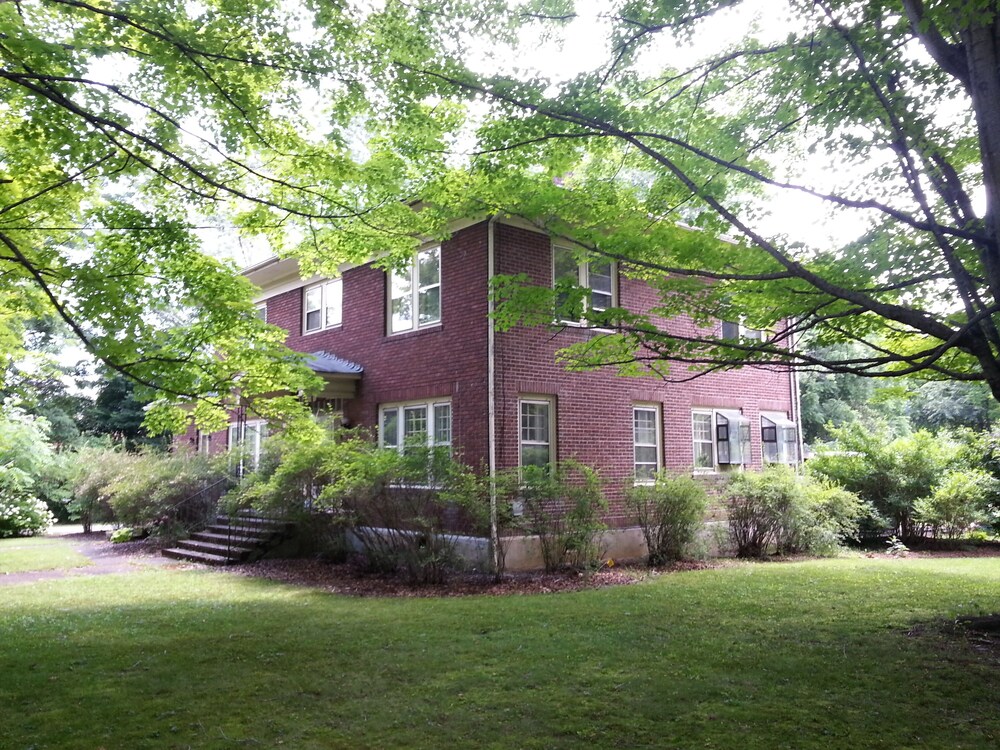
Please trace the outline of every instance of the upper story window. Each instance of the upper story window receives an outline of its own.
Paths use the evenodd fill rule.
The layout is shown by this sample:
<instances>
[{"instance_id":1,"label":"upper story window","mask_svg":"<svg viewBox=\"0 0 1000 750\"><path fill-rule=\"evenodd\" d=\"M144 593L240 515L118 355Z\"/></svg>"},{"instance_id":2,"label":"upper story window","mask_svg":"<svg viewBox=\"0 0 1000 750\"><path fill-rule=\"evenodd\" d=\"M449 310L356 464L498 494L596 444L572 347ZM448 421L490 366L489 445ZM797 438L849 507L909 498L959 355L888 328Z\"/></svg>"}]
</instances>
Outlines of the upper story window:
<instances>
[{"instance_id":1,"label":"upper story window","mask_svg":"<svg viewBox=\"0 0 1000 750\"><path fill-rule=\"evenodd\" d=\"M439 324L441 320L441 279L440 246L417 252L407 268L402 271L393 271L390 275L389 311L389 333L400 333Z\"/></svg>"},{"instance_id":2,"label":"upper story window","mask_svg":"<svg viewBox=\"0 0 1000 750\"><path fill-rule=\"evenodd\" d=\"M310 333L342 325L342 279L338 278L310 286L304 289L303 322L303 333Z\"/></svg>"},{"instance_id":3,"label":"upper story window","mask_svg":"<svg viewBox=\"0 0 1000 750\"><path fill-rule=\"evenodd\" d=\"M569 247L553 245L553 285L563 282L589 289L589 293L585 299L583 313L589 310L596 311L603 311L617 305L617 299L615 279L616 265L613 260L600 258L583 262L578 262L576 253ZM560 298L556 303L561 305L566 299Z\"/></svg>"},{"instance_id":4,"label":"upper story window","mask_svg":"<svg viewBox=\"0 0 1000 750\"><path fill-rule=\"evenodd\" d=\"M267 302L262 302L255 305L256 313L257 317L263 322L267 322Z\"/></svg>"},{"instance_id":5,"label":"upper story window","mask_svg":"<svg viewBox=\"0 0 1000 750\"><path fill-rule=\"evenodd\" d=\"M741 323L726 321L721 321L721 338L730 340L749 339L759 341L763 339L763 332L759 330L747 328Z\"/></svg>"},{"instance_id":6,"label":"upper story window","mask_svg":"<svg viewBox=\"0 0 1000 750\"><path fill-rule=\"evenodd\" d=\"M761 414L761 434L763 458L765 462L795 464L799 462L798 449L798 436L796 424L788 419L782 414Z\"/></svg>"},{"instance_id":7,"label":"upper story window","mask_svg":"<svg viewBox=\"0 0 1000 750\"><path fill-rule=\"evenodd\" d=\"M750 423L738 410L718 409L716 410L697 410L692 412L692 432L694 468L701 471L712 471L722 468L729 468L749 464L751 459L750 434Z\"/></svg>"}]
</instances>

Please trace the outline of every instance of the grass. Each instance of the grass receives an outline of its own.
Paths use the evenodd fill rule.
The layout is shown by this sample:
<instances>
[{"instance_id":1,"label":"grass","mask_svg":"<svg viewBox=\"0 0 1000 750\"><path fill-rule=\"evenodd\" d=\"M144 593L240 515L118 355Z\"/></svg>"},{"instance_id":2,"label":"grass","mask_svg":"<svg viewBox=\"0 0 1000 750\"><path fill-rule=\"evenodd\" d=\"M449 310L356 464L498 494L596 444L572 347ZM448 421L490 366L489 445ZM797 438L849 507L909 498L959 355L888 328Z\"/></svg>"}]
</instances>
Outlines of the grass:
<instances>
[{"instance_id":1,"label":"grass","mask_svg":"<svg viewBox=\"0 0 1000 750\"><path fill-rule=\"evenodd\" d=\"M71 543L62 539L42 537L0 539L0 575L33 571L65 570L87 566L93 564L87 557L73 549Z\"/></svg>"},{"instance_id":2,"label":"grass","mask_svg":"<svg viewBox=\"0 0 1000 750\"><path fill-rule=\"evenodd\" d=\"M919 638L907 633L915 623L1000 609L1000 559L858 559L752 565L666 576L630 587L554 595L500 598L408 599L347 598L214 572L171 570L50 581L0 589L0 722L3 748L297 748L741 748L996 748L1000 742L1000 716L995 709L1000 670L966 644L950 642L932 628Z\"/></svg>"}]
</instances>

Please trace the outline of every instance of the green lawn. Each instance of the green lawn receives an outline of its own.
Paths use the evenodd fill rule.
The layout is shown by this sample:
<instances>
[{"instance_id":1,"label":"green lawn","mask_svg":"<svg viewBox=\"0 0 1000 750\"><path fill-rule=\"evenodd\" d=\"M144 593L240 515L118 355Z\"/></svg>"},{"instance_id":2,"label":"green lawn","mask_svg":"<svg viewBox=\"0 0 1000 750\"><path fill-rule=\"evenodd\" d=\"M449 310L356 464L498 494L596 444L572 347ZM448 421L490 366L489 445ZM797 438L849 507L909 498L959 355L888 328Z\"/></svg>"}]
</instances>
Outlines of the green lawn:
<instances>
[{"instance_id":1,"label":"green lawn","mask_svg":"<svg viewBox=\"0 0 1000 750\"><path fill-rule=\"evenodd\" d=\"M0 589L0 745L4 748L295 748L767 748L995 748L1000 745L1000 669L967 645L908 633L913 623L1000 609L1000 559L876 560L862 558L787 564L764 564L671 575L629 587L559 595L450 599L351 599L214 572L166 570L42 582Z\"/></svg>"},{"instance_id":2,"label":"green lawn","mask_svg":"<svg viewBox=\"0 0 1000 750\"><path fill-rule=\"evenodd\" d=\"M62 570L83 567L93 564L87 557L73 549L69 541L57 538L37 537L23 538L0 539L0 575L32 571Z\"/></svg>"}]
</instances>

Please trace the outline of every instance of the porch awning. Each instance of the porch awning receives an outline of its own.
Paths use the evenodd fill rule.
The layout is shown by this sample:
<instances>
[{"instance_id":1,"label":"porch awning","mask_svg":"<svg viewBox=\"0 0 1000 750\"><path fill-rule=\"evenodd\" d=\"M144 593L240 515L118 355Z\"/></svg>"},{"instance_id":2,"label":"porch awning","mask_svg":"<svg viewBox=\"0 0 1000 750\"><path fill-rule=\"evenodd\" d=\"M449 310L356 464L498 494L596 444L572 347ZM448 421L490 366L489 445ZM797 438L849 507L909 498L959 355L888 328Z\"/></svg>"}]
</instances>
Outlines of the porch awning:
<instances>
[{"instance_id":1,"label":"porch awning","mask_svg":"<svg viewBox=\"0 0 1000 750\"><path fill-rule=\"evenodd\" d=\"M325 398L337 398L350 399L356 395L357 385L363 373L363 366L324 351L317 351L306 356L305 364L324 379L325 387L319 396Z\"/></svg>"}]
</instances>

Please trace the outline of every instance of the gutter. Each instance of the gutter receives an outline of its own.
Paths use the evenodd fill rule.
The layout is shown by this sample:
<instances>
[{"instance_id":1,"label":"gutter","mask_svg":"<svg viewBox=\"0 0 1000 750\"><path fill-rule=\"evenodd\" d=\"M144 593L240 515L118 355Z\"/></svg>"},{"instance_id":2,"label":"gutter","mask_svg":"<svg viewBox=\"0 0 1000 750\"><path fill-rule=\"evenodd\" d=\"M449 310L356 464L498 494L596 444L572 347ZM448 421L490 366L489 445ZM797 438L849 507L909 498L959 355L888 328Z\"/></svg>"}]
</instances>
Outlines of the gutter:
<instances>
[{"instance_id":1,"label":"gutter","mask_svg":"<svg viewBox=\"0 0 1000 750\"><path fill-rule=\"evenodd\" d=\"M495 304L492 292L492 283L495 273L495 223L498 217L495 213L487 222L487 251L488 255L487 284L488 311L487 318L488 329L487 337L488 401L488 459L490 518L490 533L494 570L498 571L500 566L498 514L496 486L497 467L495 354L496 346L496 333L493 318Z\"/></svg>"}]
</instances>

